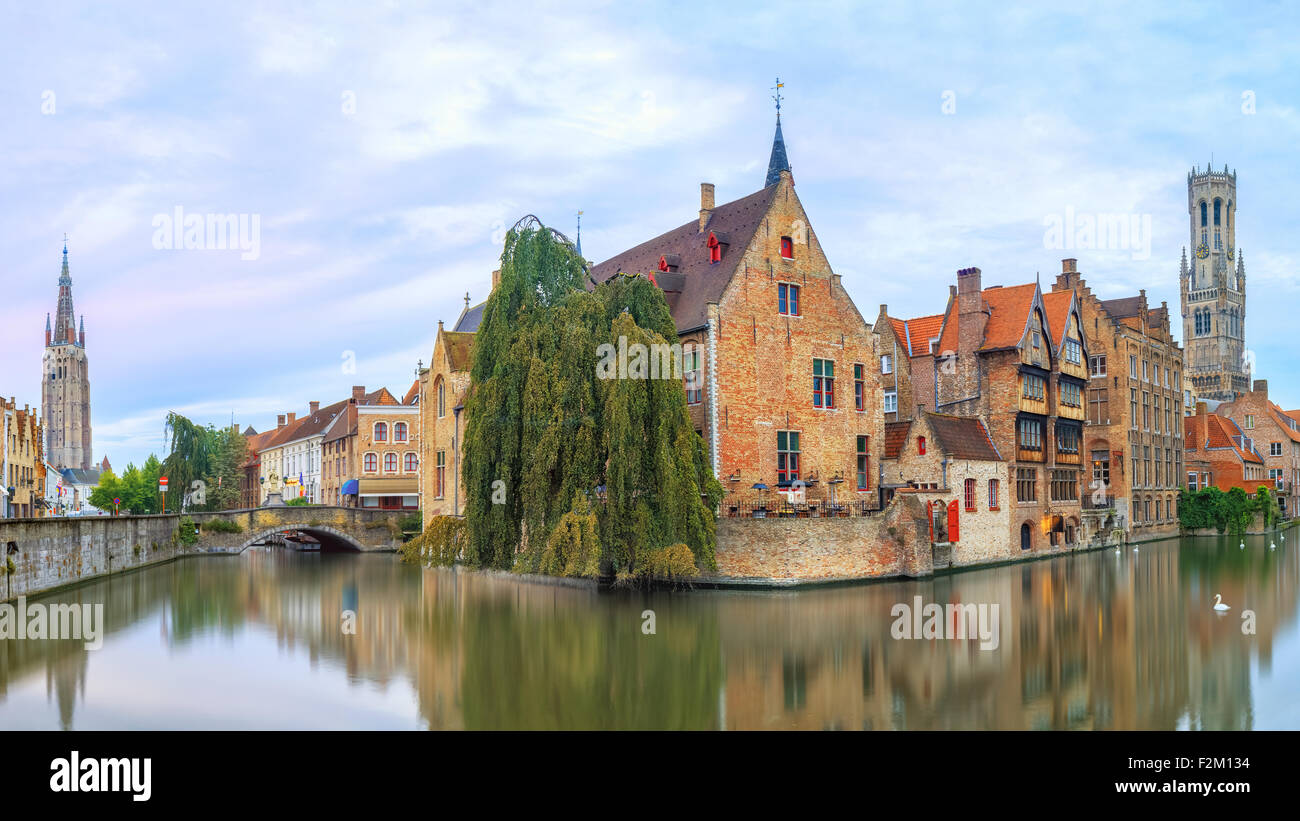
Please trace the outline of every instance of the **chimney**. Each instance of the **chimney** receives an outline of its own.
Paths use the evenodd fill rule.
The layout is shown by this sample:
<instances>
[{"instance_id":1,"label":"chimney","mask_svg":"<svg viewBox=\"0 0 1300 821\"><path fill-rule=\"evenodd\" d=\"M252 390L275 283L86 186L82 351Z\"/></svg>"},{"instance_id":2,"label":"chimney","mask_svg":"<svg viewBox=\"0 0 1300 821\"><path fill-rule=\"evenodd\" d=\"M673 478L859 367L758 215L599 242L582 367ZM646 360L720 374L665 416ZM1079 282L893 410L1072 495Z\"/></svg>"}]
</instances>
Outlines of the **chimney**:
<instances>
[{"instance_id":1,"label":"chimney","mask_svg":"<svg viewBox=\"0 0 1300 821\"><path fill-rule=\"evenodd\" d=\"M352 386L351 398L356 402L360 402L364 398L365 392L365 386Z\"/></svg>"},{"instance_id":2,"label":"chimney","mask_svg":"<svg viewBox=\"0 0 1300 821\"><path fill-rule=\"evenodd\" d=\"M500 280L500 269L497 269L492 272L492 277L491 282L493 293L499 284Z\"/></svg>"},{"instance_id":3,"label":"chimney","mask_svg":"<svg viewBox=\"0 0 1300 821\"><path fill-rule=\"evenodd\" d=\"M283 428L286 423L286 416L282 414L277 416L277 429Z\"/></svg>"},{"instance_id":4,"label":"chimney","mask_svg":"<svg viewBox=\"0 0 1300 821\"><path fill-rule=\"evenodd\" d=\"M699 226L699 231L702 233L705 229L710 219L715 206L715 186L711 183L701 183L701 202Z\"/></svg>"},{"instance_id":5,"label":"chimney","mask_svg":"<svg viewBox=\"0 0 1300 821\"><path fill-rule=\"evenodd\" d=\"M1062 272L1067 274L1072 273L1077 273L1077 258L1066 258L1062 260Z\"/></svg>"},{"instance_id":6,"label":"chimney","mask_svg":"<svg viewBox=\"0 0 1300 821\"><path fill-rule=\"evenodd\" d=\"M1207 407L1207 403L1203 400L1199 400L1195 403L1196 413L1197 416L1204 416L1208 413Z\"/></svg>"},{"instance_id":7,"label":"chimney","mask_svg":"<svg viewBox=\"0 0 1300 821\"><path fill-rule=\"evenodd\" d=\"M1264 399L1268 399L1268 387L1267 380L1258 379L1253 381L1253 391L1262 394Z\"/></svg>"},{"instance_id":8,"label":"chimney","mask_svg":"<svg viewBox=\"0 0 1300 821\"><path fill-rule=\"evenodd\" d=\"M309 404L310 409L310 413L313 415L319 411L320 403L319 401L311 401Z\"/></svg>"},{"instance_id":9,"label":"chimney","mask_svg":"<svg viewBox=\"0 0 1300 821\"><path fill-rule=\"evenodd\" d=\"M287 424L293 424L296 420L296 412L288 412L287 415Z\"/></svg>"},{"instance_id":10,"label":"chimney","mask_svg":"<svg viewBox=\"0 0 1300 821\"><path fill-rule=\"evenodd\" d=\"M882 303L879 310L881 316L888 316L887 308L887 304Z\"/></svg>"}]
</instances>

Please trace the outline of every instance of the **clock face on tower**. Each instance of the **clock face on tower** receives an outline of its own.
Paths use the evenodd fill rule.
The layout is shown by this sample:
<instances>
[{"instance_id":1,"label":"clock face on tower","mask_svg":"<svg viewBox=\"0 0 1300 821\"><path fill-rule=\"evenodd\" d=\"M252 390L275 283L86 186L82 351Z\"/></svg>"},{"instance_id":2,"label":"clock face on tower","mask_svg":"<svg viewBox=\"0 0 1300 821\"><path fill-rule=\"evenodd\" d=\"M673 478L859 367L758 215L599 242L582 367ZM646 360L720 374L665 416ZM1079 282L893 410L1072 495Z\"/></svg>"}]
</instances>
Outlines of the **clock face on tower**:
<instances>
[{"instance_id":1,"label":"clock face on tower","mask_svg":"<svg viewBox=\"0 0 1300 821\"><path fill-rule=\"evenodd\" d=\"M1209 250L1208 245L1204 241L1196 247L1196 255L1198 259L1206 259L1209 255Z\"/></svg>"},{"instance_id":2,"label":"clock face on tower","mask_svg":"<svg viewBox=\"0 0 1300 821\"><path fill-rule=\"evenodd\" d=\"M1234 252L1233 248L1229 247L1226 252L1228 260L1234 260Z\"/></svg>"}]
</instances>

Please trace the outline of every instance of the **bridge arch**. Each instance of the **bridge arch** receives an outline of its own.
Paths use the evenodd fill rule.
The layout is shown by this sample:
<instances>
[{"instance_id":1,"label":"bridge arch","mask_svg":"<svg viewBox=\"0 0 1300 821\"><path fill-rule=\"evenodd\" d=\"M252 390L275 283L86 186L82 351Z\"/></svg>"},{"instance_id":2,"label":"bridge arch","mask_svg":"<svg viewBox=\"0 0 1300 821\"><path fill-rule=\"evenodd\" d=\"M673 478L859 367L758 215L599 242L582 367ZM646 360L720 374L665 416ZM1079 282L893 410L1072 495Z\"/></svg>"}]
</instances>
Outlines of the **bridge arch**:
<instances>
[{"instance_id":1,"label":"bridge arch","mask_svg":"<svg viewBox=\"0 0 1300 821\"><path fill-rule=\"evenodd\" d=\"M348 533L327 525L300 523L286 523L267 528L245 540L235 552L240 553L257 543L273 535L286 531L299 531L312 536L321 542L321 552L366 552L370 549L360 543Z\"/></svg>"}]
</instances>

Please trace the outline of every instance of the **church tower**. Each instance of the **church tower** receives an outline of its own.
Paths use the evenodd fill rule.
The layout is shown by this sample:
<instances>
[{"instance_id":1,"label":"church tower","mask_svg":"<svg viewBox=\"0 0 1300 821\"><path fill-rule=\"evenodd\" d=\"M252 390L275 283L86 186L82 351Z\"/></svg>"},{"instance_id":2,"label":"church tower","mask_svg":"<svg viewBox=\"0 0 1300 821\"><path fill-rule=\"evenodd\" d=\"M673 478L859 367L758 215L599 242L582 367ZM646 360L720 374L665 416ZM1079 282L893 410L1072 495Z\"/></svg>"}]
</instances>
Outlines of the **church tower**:
<instances>
[{"instance_id":1,"label":"church tower","mask_svg":"<svg viewBox=\"0 0 1300 821\"><path fill-rule=\"evenodd\" d=\"M1198 398L1230 401L1238 394L1249 390L1251 377L1244 341L1246 285L1244 259L1235 246L1236 172L1216 172L1207 165L1205 171L1195 168L1187 177L1191 259L1184 247L1180 270L1180 282L1186 385Z\"/></svg>"},{"instance_id":2,"label":"church tower","mask_svg":"<svg viewBox=\"0 0 1300 821\"><path fill-rule=\"evenodd\" d=\"M91 469L92 453L88 364L85 348L84 316L78 331L73 308L72 287L65 239L56 318L52 326L47 314L42 379L42 408L45 419L47 460L58 469Z\"/></svg>"}]
</instances>

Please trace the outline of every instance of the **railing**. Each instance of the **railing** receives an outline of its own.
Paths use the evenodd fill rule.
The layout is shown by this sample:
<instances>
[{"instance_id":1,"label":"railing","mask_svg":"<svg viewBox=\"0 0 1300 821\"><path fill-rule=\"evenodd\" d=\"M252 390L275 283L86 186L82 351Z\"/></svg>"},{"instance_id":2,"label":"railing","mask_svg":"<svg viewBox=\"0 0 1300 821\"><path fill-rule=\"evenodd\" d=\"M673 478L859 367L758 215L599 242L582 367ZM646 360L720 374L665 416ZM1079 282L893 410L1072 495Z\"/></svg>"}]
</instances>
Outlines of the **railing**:
<instances>
[{"instance_id":1,"label":"railing","mask_svg":"<svg viewBox=\"0 0 1300 821\"><path fill-rule=\"evenodd\" d=\"M802 503L795 503L778 498L769 500L737 499L724 499L721 508L721 515L726 518L834 518L861 517L877 511L871 504L863 500L837 501L833 505L827 499L808 499Z\"/></svg>"},{"instance_id":2,"label":"railing","mask_svg":"<svg viewBox=\"0 0 1300 821\"><path fill-rule=\"evenodd\" d=\"M1103 497L1094 498L1093 494L1089 493L1083 495L1082 506L1083 510L1101 510L1114 509L1115 505L1115 497L1112 495L1107 495Z\"/></svg>"}]
</instances>

